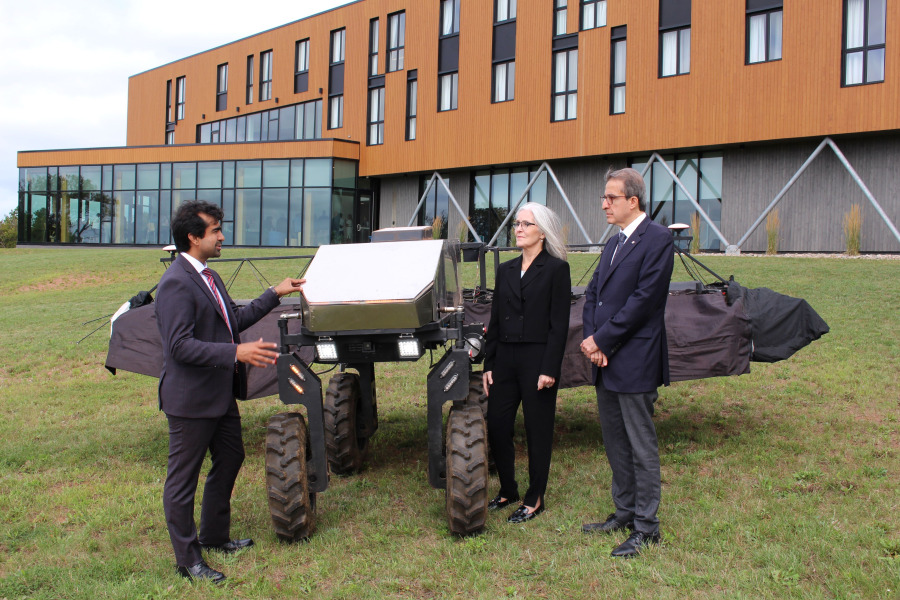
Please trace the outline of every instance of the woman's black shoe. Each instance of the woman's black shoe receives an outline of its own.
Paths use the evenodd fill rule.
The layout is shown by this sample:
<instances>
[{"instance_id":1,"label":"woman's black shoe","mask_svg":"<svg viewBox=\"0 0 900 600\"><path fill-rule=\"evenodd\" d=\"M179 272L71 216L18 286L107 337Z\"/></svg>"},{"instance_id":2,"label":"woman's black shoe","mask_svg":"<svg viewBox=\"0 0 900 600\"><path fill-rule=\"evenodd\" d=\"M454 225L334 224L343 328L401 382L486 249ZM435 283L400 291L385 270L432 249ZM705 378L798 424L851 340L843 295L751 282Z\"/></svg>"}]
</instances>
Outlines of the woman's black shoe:
<instances>
[{"instance_id":1,"label":"woman's black shoe","mask_svg":"<svg viewBox=\"0 0 900 600\"><path fill-rule=\"evenodd\" d=\"M519 506L508 518L507 521L514 524L521 523L531 520L544 511L545 507L543 503L533 511L528 513L528 509L524 504Z\"/></svg>"},{"instance_id":2,"label":"woman's black shoe","mask_svg":"<svg viewBox=\"0 0 900 600\"><path fill-rule=\"evenodd\" d=\"M488 510L497 510L501 508L505 507L515 502L519 501L519 496L504 499L499 493L495 498L489 501L488 506Z\"/></svg>"}]
</instances>

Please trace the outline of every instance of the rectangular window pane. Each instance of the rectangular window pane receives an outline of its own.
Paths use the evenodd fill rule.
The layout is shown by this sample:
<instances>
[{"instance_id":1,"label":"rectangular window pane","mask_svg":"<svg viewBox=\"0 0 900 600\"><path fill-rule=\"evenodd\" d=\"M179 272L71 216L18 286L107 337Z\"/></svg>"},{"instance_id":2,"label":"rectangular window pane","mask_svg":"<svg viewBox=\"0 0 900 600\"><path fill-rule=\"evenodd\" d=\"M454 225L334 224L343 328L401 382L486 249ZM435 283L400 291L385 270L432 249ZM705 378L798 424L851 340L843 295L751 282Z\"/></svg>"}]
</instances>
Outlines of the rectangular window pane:
<instances>
[{"instance_id":1,"label":"rectangular window pane","mask_svg":"<svg viewBox=\"0 0 900 600\"><path fill-rule=\"evenodd\" d=\"M867 23L868 35L867 42L869 46L883 44L885 43L886 13L886 0L869 0L868 25Z\"/></svg>"},{"instance_id":2,"label":"rectangular window pane","mask_svg":"<svg viewBox=\"0 0 900 600\"><path fill-rule=\"evenodd\" d=\"M568 83L567 90L572 91L577 90L578 56L577 50L570 50L568 53Z\"/></svg>"},{"instance_id":3,"label":"rectangular window pane","mask_svg":"<svg viewBox=\"0 0 900 600\"><path fill-rule=\"evenodd\" d=\"M679 53L679 74L690 73L690 48L691 30L689 29L684 29L679 32L679 40L680 44Z\"/></svg>"},{"instance_id":4,"label":"rectangular window pane","mask_svg":"<svg viewBox=\"0 0 900 600\"><path fill-rule=\"evenodd\" d=\"M613 94L613 114L620 114L625 112L625 87L615 87Z\"/></svg>"},{"instance_id":5,"label":"rectangular window pane","mask_svg":"<svg viewBox=\"0 0 900 600\"><path fill-rule=\"evenodd\" d=\"M848 85L861 84L863 81L863 52L847 53L845 68L845 84Z\"/></svg>"},{"instance_id":6,"label":"rectangular window pane","mask_svg":"<svg viewBox=\"0 0 900 600\"><path fill-rule=\"evenodd\" d=\"M765 49L766 51L766 27L767 15L763 14L751 16L749 20L748 43L748 63L755 63L766 61Z\"/></svg>"},{"instance_id":7,"label":"rectangular window pane","mask_svg":"<svg viewBox=\"0 0 900 600\"><path fill-rule=\"evenodd\" d=\"M556 54L555 79L554 91L558 93L565 92L566 90L566 53L561 52Z\"/></svg>"},{"instance_id":8,"label":"rectangular window pane","mask_svg":"<svg viewBox=\"0 0 900 600\"><path fill-rule=\"evenodd\" d=\"M782 29L783 11L777 11L769 14L769 47L768 60L778 60L782 58Z\"/></svg>"},{"instance_id":9,"label":"rectangular window pane","mask_svg":"<svg viewBox=\"0 0 900 600\"><path fill-rule=\"evenodd\" d=\"M847 0L846 49L852 49L862 47L864 42L864 14L865 0Z\"/></svg>"},{"instance_id":10,"label":"rectangular window pane","mask_svg":"<svg viewBox=\"0 0 900 600\"><path fill-rule=\"evenodd\" d=\"M677 62L677 47L678 35L677 31L670 31L662 34L662 59L661 72L662 76L670 76L676 74Z\"/></svg>"},{"instance_id":11,"label":"rectangular window pane","mask_svg":"<svg viewBox=\"0 0 900 600\"><path fill-rule=\"evenodd\" d=\"M222 162L202 162L198 164L198 188L209 189L220 189L222 186Z\"/></svg>"},{"instance_id":12,"label":"rectangular window pane","mask_svg":"<svg viewBox=\"0 0 900 600\"><path fill-rule=\"evenodd\" d=\"M614 46L615 58L615 65L613 82L617 84L621 84L625 83L626 73L626 41L617 41Z\"/></svg>"},{"instance_id":13,"label":"rectangular window pane","mask_svg":"<svg viewBox=\"0 0 900 600\"><path fill-rule=\"evenodd\" d=\"M885 52L884 48L867 51L866 80L867 83L879 82L884 81L884 74Z\"/></svg>"}]
</instances>

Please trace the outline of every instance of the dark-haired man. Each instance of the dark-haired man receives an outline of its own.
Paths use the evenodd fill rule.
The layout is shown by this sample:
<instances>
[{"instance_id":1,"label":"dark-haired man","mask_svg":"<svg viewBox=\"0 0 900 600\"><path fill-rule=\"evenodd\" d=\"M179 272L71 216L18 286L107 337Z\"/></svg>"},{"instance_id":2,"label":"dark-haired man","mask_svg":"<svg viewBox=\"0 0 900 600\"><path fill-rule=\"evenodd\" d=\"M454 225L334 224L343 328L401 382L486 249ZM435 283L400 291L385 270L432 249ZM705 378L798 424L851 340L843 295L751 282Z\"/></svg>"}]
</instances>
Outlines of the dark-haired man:
<instances>
[{"instance_id":1,"label":"dark-haired man","mask_svg":"<svg viewBox=\"0 0 900 600\"><path fill-rule=\"evenodd\" d=\"M592 363L604 444L612 472L611 490L615 511L604 522L584 524L583 531L611 533L629 528L631 535L611 552L614 557L631 557L660 540L657 514L661 492L660 466L657 437L652 418L658 386L670 383L664 315L674 258L673 238L666 228L650 221L645 211L645 188L643 176L632 168L607 172L605 190L601 203L608 223L621 227L621 232L607 244L586 292L583 313L584 340L580 347Z\"/></svg>"},{"instance_id":2,"label":"dark-haired man","mask_svg":"<svg viewBox=\"0 0 900 600\"><path fill-rule=\"evenodd\" d=\"M231 553L254 544L251 539L233 540L230 536L230 496L244 456L239 412L235 398L246 395L246 363L261 368L275 363L277 344L261 340L241 343L239 333L254 324L279 304L279 297L300 290L304 280L288 278L267 290L247 306L239 307L231 300L219 275L207 267L207 260L220 255L223 240L221 207L207 202L189 201L182 204L173 216L171 227L176 247L180 253L160 280L155 306L157 321L162 341L164 362L159 384L159 403L169 422L169 450L167 475L163 497L166 520L176 559L178 573L191 580L204 579L219 583L225 579L224 574L209 567L203 559L201 548ZM205 484L202 502L199 535L194 520L194 502L201 466L208 449L211 455L212 464Z\"/></svg>"}]
</instances>

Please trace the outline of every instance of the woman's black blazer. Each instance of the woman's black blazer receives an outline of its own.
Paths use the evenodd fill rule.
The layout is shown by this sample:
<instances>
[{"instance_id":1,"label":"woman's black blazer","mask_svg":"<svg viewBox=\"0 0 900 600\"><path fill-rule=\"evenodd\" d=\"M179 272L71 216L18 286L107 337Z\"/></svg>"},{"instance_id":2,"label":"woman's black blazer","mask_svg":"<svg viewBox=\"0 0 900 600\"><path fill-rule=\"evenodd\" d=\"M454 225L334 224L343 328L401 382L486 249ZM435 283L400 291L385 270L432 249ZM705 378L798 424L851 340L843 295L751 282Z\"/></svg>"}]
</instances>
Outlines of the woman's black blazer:
<instances>
[{"instance_id":1,"label":"woman's black blazer","mask_svg":"<svg viewBox=\"0 0 900 600\"><path fill-rule=\"evenodd\" d=\"M484 371L492 371L499 343L541 343L546 345L539 373L559 379L561 366L567 338L571 299L571 284L569 264L565 261L550 255L545 249L534 260L525 274L521 276L522 260L521 255L500 265L497 274L489 324L486 335Z\"/></svg>"}]
</instances>

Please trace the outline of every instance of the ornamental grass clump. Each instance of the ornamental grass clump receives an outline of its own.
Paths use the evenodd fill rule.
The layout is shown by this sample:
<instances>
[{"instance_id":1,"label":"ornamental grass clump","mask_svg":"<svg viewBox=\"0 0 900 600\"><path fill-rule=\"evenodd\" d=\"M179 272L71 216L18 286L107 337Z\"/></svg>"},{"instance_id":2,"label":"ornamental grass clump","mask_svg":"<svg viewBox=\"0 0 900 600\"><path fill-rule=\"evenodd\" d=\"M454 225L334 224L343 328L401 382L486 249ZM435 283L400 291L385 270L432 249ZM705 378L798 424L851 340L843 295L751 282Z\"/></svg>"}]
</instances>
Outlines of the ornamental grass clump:
<instances>
[{"instance_id":1,"label":"ornamental grass clump","mask_svg":"<svg viewBox=\"0 0 900 600\"><path fill-rule=\"evenodd\" d=\"M775 255L778 251L778 247L781 223L778 209L775 209L767 215L766 222L767 248L766 253L768 255Z\"/></svg>"},{"instance_id":2,"label":"ornamental grass clump","mask_svg":"<svg viewBox=\"0 0 900 600\"><path fill-rule=\"evenodd\" d=\"M860 255L862 219L860 204L853 204L850 208L849 212L845 213L843 219L843 229L847 255L852 256Z\"/></svg>"},{"instance_id":3,"label":"ornamental grass clump","mask_svg":"<svg viewBox=\"0 0 900 600\"><path fill-rule=\"evenodd\" d=\"M698 212L694 212L691 216L690 230L692 238L690 244L690 254L698 254L700 251L700 216Z\"/></svg>"}]
</instances>

